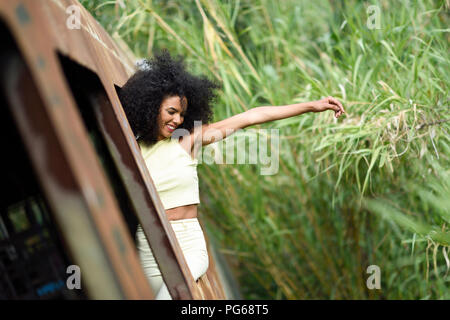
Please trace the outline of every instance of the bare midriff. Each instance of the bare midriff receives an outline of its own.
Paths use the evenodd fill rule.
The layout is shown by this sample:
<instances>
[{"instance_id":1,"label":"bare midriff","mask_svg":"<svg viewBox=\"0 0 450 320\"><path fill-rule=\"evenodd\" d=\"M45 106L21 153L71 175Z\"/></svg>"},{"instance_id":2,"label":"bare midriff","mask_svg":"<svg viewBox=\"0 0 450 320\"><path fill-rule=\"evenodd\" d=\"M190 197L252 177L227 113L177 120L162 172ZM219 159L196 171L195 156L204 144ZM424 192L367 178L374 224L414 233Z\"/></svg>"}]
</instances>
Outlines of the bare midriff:
<instances>
[{"instance_id":1,"label":"bare midriff","mask_svg":"<svg viewBox=\"0 0 450 320\"><path fill-rule=\"evenodd\" d=\"M197 208L198 204L192 204L190 205L186 205L169 209L165 210L168 218L168 220L177 220L186 219L197 218Z\"/></svg>"}]
</instances>

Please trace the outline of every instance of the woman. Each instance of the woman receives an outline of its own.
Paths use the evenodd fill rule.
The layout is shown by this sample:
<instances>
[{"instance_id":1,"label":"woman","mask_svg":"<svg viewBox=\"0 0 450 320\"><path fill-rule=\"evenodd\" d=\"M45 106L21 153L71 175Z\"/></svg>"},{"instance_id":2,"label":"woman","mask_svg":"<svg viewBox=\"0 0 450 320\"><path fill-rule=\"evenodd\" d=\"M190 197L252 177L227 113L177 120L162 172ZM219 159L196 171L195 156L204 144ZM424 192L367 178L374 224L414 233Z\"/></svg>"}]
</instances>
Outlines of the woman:
<instances>
[{"instance_id":1,"label":"woman","mask_svg":"<svg viewBox=\"0 0 450 320\"><path fill-rule=\"evenodd\" d=\"M212 119L212 106L217 96L215 92L220 86L207 78L195 76L186 71L182 58L173 59L167 51L163 51L150 60L145 62L144 68L136 72L120 90L119 97L132 129L137 139L151 176L190 270L195 280L202 276L208 268L208 255L202 230L197 219L197 208L199 201L196 152L199 147L218 141L217 131L221 133L220 139L224 139L234 131L258 124L299 115L306 112L320 112L333 109L337 118L346 111L337 99L330 97L317 101L281 106L271 106L257 107L215 123L209 123ZM141 263L152 288L157 294L155 299L167 299L171 298L140 225L136 237ZM194 128L194 122L202 124Z\"/></svg>"}]
</instances>

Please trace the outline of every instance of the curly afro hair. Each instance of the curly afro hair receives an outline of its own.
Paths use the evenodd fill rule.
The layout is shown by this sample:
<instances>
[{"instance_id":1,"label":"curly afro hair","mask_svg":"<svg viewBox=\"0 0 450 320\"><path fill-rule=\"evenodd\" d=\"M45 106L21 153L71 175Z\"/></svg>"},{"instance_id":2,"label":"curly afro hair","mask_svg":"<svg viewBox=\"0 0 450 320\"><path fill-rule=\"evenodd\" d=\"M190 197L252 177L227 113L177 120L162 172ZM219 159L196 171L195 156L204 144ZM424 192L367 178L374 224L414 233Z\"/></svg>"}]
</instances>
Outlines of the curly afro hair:
<instances>
[{"instance_id":1,"label":"curly afro hair","mask_svg":"<svg viewBox=\"0 0 450 320\"><path fill-rule=\"evenodd\" d=\"M194 121L200 121L204 124L209 123L213 118L212 104L217 98L215 90L221 88L218 83L210 80L205 76L195 76L186 71L183 58L179 56L175 58L171 57L167 49L155 54L154 59L144 60L144 66L134 74L118 92L119 97L133 132L137 140L150 144L156 143L158 134L157 121L161 104L164 98L171 96L187 97L188 106L183 123L179 127L192 132L194 128Z\"/></svg>"}]
</instances>

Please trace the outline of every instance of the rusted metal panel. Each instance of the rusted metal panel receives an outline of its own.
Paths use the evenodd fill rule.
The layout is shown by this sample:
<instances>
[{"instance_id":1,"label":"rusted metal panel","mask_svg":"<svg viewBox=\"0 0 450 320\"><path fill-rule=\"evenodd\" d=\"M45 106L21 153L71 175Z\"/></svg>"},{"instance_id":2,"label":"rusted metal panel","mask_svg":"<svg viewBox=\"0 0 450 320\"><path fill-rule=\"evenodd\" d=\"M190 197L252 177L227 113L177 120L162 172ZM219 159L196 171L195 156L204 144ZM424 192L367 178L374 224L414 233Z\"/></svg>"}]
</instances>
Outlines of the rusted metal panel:
<instances>
[{"instance_id":1,"label":"rusted metal panel","mask_svg":"<svg viewBox=\"0 0 450 320\"><path fill-rule=\"evenodd\" d=\"M124 298L123 294L115 279L103 247L89 216L89 211L77 185L76 179L72 174L70 166L54 131L50 120L43 111L44 107L30 74L16 55L2 61L7 65L3 65L3 75L8 76L6 84L3 77L2 86L6 88L7 98L11 103L13 114L42 185L60 227L73 257L82 270L83 279L89 294L96 298ZM100 293L97 288L103 289ZM85 275L85 270L89 270Z\"/></svg>"},{"instance_id":2,"label":"rusted metal panel","mask_svg":"<svg viewBox=\"0 0 450 320\"><path fill-rule=\"evenodd\" d=\"M117 288L115 297L120 298L120 292L127 298L147 299L153 296L138 261L136 251L131 239L125 229L122 216L84 128L75 104L63 76L56 55L57 50L97 74L107 94L93 98L94 109L101 131L132 201L135 211L153 250L171 295L176 299L224 299L224 294L215 270L214 260L210 260L210 267L206 275L199 280L198 285L194 283L172 229L166 218L164 210L121 106L114 85L122 86L134 71L133 59L112 40L104 30L76 0L30 0L25 1L10 1L0 3L0 14L11 30L30 69L30 76L41 99L41 105L33 107L34 112L40 111L46 118L35 124L33 119L16 112L17 119L26 118L21 120L24 131L31 126L44 124L51 128L51 134L44 135L59 151L59 159L63 159L64 172L56 172L54 176L61 180L68 179L64 174L71 175L70 182L77 201L77 210L87 212L111 265L111 274L115 276L113 283ZM46 176L50 160L42 158L41 150L33 149L31 135L27 141L48 196L55 210L59 212L58 223L64 226L72 250L79 252L76 260L82 262L86 257L80 245L76 243L70 224L74 215L67 214L60 201L68 201L64 192ZM71 5L79 6L81 14L80 29L69 29L66 24L68 16L66 9ZM101 291L94 293L92 278L92 298L102 298ZM62 166L53 158L55 169ZM53 149L45 151L52 156Z\"/></svg>"},{"instance_id":3,"label":"rusted metal panel","mask_svg":"<svg viewBox=\"0 0 450 320\"><path fill-rule=\"evenodd\" d=\"M9 71L10 77L20 70L23 80L16 83L17 89L11 88L10 93L21 92L14 95L13 113L19 124L20 132L24 137L48 199L57 214L58 224L64 228L64 233L72 250L77 252L82 256L76 256L76 262L81 266L86 266L82 269L88 290L93 298L137 299L142 298L149 298L153 296L139 263L136 252L124 226L118 207L93 149L90 143L75 105L62 76L48 32L45 17L41 10L44 3L40 1L1 2L1 13L15 38L30 72L28 75L19 69ZM87 210L88 214L84 226L90 221L94 226L94 231L75 235L74 230L82 231L72 225L75 214L79 220ZM94 259L97 254L105 256L106 263L93 263L87 268L89 260ZM92 238L92 244L76 240L87 235L97 235L98 239ZM56 144L60 152L50 153L57 150L46 150L41 146ZM56 178L48 173L61 167L65 163L64 170L56 171ZM35 87L34 99L30 100L31 95L27 90L33 91L31 85ZM96 277L103 279L100 286L96 287ZM51 130L51 134L44 135L42 130ZM125 259L133 270L127 270ZM98 245L100 251L89 250ZM60 183L55 183L52 178Z\"/></svg>"}]
</instances>

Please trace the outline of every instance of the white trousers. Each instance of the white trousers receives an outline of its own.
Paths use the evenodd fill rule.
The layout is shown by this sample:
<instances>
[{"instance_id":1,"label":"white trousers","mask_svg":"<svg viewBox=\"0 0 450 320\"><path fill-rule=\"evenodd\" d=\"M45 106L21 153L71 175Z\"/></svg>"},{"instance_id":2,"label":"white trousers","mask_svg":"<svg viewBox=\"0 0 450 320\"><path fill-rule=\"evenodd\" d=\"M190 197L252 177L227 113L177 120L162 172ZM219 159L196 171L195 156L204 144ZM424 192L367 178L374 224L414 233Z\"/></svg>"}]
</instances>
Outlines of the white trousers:
<instances>
[{"instance_id":1,"label":"white trousers","mask_svg":"<svg viewBox=\"0 0 450 320\"><path fill-rule=\"evenodd\" d=\"M209 264L209 260L206 243L202 229L197 218L190 219L172 220L170 222L173 229L186 261L194 280L196 281L207 271ZM141 226L138 226L136 234L137 247L141 264L152 289L156 294L155 300L170 300L172 299L164 282L162 276L147 240Z\"/></svg>"}]
</instances>

